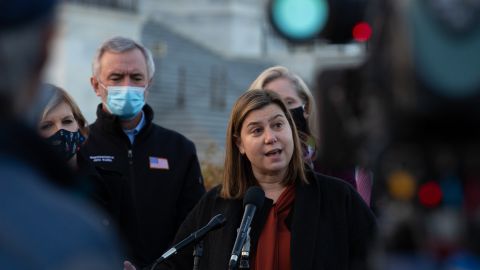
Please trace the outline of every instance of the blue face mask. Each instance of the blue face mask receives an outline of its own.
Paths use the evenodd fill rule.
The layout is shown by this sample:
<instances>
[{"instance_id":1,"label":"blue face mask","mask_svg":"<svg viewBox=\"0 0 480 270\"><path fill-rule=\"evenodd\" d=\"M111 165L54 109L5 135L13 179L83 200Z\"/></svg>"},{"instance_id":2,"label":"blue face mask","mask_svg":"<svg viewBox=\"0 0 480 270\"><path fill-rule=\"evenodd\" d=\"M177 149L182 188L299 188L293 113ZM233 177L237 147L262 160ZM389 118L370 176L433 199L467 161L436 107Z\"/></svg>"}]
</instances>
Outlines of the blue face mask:
<instances>
[{"instance_id":1,"label":"blue face mask","mask_svg":"<svg viewBox=\"0 0 480 270\"><path fill-rule=\"evenodd\" d=\"M123 120L131 119L137 115L142 109L145 104L144 94L145 92L145 87L123 86L107 86L107 98L106 105L108 109L112 114L117 116Z\"/></svg>"}]
</instances>

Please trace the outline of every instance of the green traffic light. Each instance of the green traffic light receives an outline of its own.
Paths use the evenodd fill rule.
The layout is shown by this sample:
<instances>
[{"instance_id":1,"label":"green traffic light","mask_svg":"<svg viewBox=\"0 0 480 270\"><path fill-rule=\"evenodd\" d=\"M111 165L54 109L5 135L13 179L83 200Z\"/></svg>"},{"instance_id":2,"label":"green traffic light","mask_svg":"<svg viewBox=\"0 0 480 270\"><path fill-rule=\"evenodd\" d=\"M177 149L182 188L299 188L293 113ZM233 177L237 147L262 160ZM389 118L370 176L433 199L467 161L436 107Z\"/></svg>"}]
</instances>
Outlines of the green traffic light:
<instances>
[{"instance_id":1,"label":"green traffic light","mask_svg":"<svg viewBox=\"0 0 480 270\"><path fill-rule=\"evenodd\" d=\"M284 37L292 41L302 41L311 40L321 32L325 26L327 22L329 11L329 7L326 0L272 0L269 11L270 11L270 18L275 29Z\"/></svg>"}]
</instances>

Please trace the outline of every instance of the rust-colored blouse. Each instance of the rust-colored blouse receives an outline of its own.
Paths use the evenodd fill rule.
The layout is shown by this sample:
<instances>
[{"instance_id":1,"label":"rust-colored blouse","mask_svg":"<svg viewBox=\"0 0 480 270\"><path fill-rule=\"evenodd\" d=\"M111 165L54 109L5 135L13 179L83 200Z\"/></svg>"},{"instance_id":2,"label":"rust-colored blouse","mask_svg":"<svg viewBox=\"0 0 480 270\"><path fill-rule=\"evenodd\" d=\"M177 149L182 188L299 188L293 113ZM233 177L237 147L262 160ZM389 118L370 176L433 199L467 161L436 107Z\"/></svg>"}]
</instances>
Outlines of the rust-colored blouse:
<instances>
[{"instance_id":1,"label":"rust-colored blouse","mask_svg":"<svg viewBox=\"0 0 480 270\"><path fill-rule=\"evenodd\" d=\"M285 189L270 210L265 224L258 241L256 253L252 263L252 269L261 270L291 270L291 262L290 247L291 233L285 224L285 220L292 209L295 196L295 187L292 185Z\"/></svg>"}]
</instances>

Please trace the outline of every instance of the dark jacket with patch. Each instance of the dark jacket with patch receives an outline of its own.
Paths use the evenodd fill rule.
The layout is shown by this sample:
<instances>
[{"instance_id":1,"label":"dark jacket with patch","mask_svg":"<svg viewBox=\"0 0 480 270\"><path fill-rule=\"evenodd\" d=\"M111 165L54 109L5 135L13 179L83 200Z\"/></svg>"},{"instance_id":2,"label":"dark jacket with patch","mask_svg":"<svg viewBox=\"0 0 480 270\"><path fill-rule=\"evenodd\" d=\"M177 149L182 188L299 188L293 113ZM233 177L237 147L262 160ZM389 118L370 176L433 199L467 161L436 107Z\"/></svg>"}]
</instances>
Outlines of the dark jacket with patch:
<instances>
[{"instance_id":1,"label":"dark jacket with patch","mask_svg":"<svg viewBox=\"0 0 480 270\"><path fill-rule=\"evenodd\" d=\"M367 252L371 245L376 231L376 219L368 207L354 189L347 183L324 175L308 173L309 185L297 184L295 190L295 199L293 208L286 220L287 226L291 232L291 244L290 249L292 265L291 270L326 270L367 269ZM176 237L175 242L182 240L191 233L207 224L212 217L220 213L224 215L227 221L224 227L209 233L204 240L203 256L200 261L200 269L217 270L223 270L228 269L228 264L236 236L236 231L240 224L243 212L242 205L242 200L227 200L220 197L219 192L220 188L215 188L207 193L186 219L179 230ZM192 252L194 246L190 245L160 265L157 269L180 269L185 270L192 269L193 265ZM251 228L251 254L255 254L257 243L273 201L266 198L263 207L255 214Z\"/></svg>"},{"instance_id":2,"label":"dark jacket with patch","mask_svg":"<svg viewBox=\"0 0 480 270\"><path fill-rule=\"evenodd\" d=\"M160 127L152 122L153 112L150 106L145 105L143 109L146 124L136 136L133 145L123 131L117 117L103 111L100 104L97 109L97 120L91 125L89 138L81 150L84 155L92 161L99 170L114 171L118 173L119 177L107 177L103 178L106 189L104 201L116 220L127 241L132 257L127 259L132 260L137 266L144 266L151 263L156 259L169 247L178 228L188 213L198 201L205 191L203 184L200 168L194 144L179 133Z\"/></svg>"}]
</instances>

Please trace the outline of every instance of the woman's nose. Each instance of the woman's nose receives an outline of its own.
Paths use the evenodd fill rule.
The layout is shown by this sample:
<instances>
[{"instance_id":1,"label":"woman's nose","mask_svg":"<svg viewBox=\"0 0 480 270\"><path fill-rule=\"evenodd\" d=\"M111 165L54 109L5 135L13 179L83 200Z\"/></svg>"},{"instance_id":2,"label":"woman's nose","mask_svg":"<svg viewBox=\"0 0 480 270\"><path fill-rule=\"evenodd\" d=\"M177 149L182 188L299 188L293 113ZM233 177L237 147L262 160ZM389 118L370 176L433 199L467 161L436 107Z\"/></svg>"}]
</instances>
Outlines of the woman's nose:
<instances>
[{"instance_id":1,"label":"woman's nose","mask_svg":"<svg viewBox=\"0 0 480 270\"><path fill-rule=\"evenodd\" d=\"M275 133L271 130L267 130L265 133L265 143L268 144L272 144L277 142L277 139Z\"/></svg>"},{"instance_id":2,"label":"woman's nose","mask_svg":"<svg viewBox=\"0 0 480 270\"><path fill-rule=\"evenodd\" d=\"M53 128L53 132L55 133L59 131L59 130L63 128L63 127L61 123L59 124L55 124Z\"/></svg>"}]
</instances>

